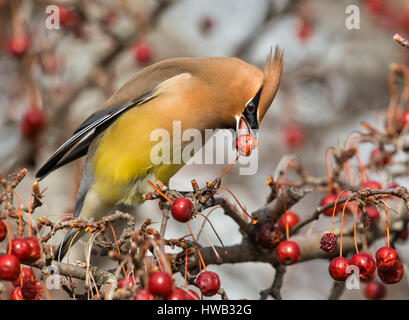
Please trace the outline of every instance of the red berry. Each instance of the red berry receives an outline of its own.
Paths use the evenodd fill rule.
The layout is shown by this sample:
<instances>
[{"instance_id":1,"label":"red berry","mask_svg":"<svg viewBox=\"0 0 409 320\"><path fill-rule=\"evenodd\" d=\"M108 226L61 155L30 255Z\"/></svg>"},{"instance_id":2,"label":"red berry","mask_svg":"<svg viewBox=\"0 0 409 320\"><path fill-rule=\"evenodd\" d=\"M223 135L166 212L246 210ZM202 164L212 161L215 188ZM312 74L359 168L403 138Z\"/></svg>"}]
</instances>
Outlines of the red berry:
<instances>
[{"instance_id":1,"label":"red berry","mask_svg":"<svg viewBox=\"0 0 409 320\"><path fill-rule=\"evenodd\" d=\"M368 282L365 286L364 292L367 299L374 300L379 300L384 298L386 294L386 287L381 283L377 281L370 281L372 282Z\"/></svg>"},{"instance_id":2,"label":"red berry","mask_svg":"<svg viewBox=\"0 0 409 320\"><path fill-rule=\"evenodd\" d=\"M16 280L20 273L20 263L18 259L18 258L13 255L9 254L5 254L1 256L0 257L0 280L12 281Z\"/></svg>"},{"instance_id":3,"label":"red berry","mask_svg":"<svg viewBox=\"0 0 409 320\"><path fill-rule=\"evenodd\" d=\"M201 33L203 34L207 34L212 29L213 25L213 20L208 16L206 16L202 18L199 25Z\"/></svg>"},{"instance_id":4,"label":"red berry","mask_svg":"<svg viewBox=\"0 0 409 320\"><path fill-rule=\"evenodd\" d=\"M153 56L153 52L151 47L149 43L142 41L140 41L133 45L131 50L135 60L138 64L143 65L149 64L152 60Z\"/></svg>"},{"instance_id":5,"label":"red berry","mask_svg":"<svg viewBox=\"0 0 409 320\"><path fill-rule=\"evenodd\" d=\"M305 138L305 134L304 130L302 126L296 123L290 123L285 125L282 129L283 139L284 144L287 148L294 149L300 146L304 142Z\"/></svg>"},{"instance_id":6,"label":"red berry","mask_svg":"<svg viewBox=\"0 0 409 320\"><path fill-rule=\"evenodd\" d=\"M23 115L21 123L21 131L23 136L28 139L31 140L35 139L43 128L46 122L46 118L44 110L40 109L36 107L29 107Z\"/></svg>"},{"instance_id":7,"label":"red berry","mask_svg":"<svg viewBox=\"0 0 409 320\"><path fill-rule=\"evenodd\" d=\"M337 195L330 193L332 194L327 194L327 195L323 197L320 203L320 206L324 206L330 203L332 203L336 201L337 199ZM331 216L332 218L333 212L333 207L332 207L323 212L325 216ZM337 213L342 211L343 207L343 205L339 205L339 203L336 207L335 214L336 216Z\"/></svg>"},{"instance_id":8,"label":"red berry","mask_svg":"<svg viewBox=\"0 0 409 320\"><path fill-rule=\"evenodd\" d=\"M182 222L187 222L191 219L192 215L193 204L192 203L188 198L184 197L180 197L173 201L171 208L171 213L172 215L177 221Z\"/></svg>"},{"instance_id":9,"label":"red berry","mask_svg":"<svg viewBox=\"0 0 409 320\"><path fill-rule=\"evenodd\" d=\"M200 290L203 295L208 297L213 296L219 291L220 287L220 281L219 277L215 272L209 271L205 271L201 273L200 273L196 280L196 285Z\"/></svg>"},{"instance_id":10,"label":"red berry","mask_svg":"<svg viewBox=\"0 0 409 320\"><path fill-rule=\"evenodd\" d=\"M370 155L370 159L376 163L380 164L385 165L391 162L391 158L390 154L385 154L385 151L377 147L378 148L373 149Z\"/></svg>"},{"instance_id":11,"label":"red berry","mask_svg":"<svg viewBox=\"0 0 409 320\"><path fill-rule=\"evenodd\" d=\"M34 275L31 269L32 268L24 267L23 267L18 277L13 283L15 287L22 287L23 284L34 279Z\"/></svg>"},{"instance_id":12,"label":"red berry","mask_svg":"<svg viewBox=\"0 0 409 320\"><path fill-rule=\"evenodd\" d=\"M42 293L43 289L41 285L41 282L37 280L33 280L35 281L29 281L23 284L23 287L21 288L21 292L24 299L31 300L40 300Z\"/></svg>"},{"instance_id":13,"label":"red berry","mask_svg":"<svg viewBox=\"0 0 409 320\"><path fill-rule=\"evenodd\" d=\"M75 10L74 9L62 4L60 4L59 6L58 4L59 10L59 16L60 24L65 28L72 31L77 32L81 26L82 22L82 18L80 14Z\"/></svg>"},{"instance_id":14,"label":"red berry","mask_svg":"<svg viewBox=\"0 0 409 320\"><path fill-rule=\"evenodd\" d=\"M25 261L30 255L30 246L26 240L21 238L16 238L12 240L12 244L11 245L12 249L11 253L15 256L21 261Z\"/></svg>"},{"instance_id":15,"label":"red berry","mask_svg":"<svg viewBox=\"0 0 409 320\"><path fill-rule=\"evenodd\" d=\"M406 225L403 231L400 233L399 238L402 240L406 240L408 238L409 234L409 230L408 225Z\"/></svg>"},{"instance_id":16,"label":"red berry","mask_svg":"<svg viewBox=\"0 0 409 320\"><path fill-rule=\"evenodd\" d=\"M387 9L383 1L381 0L366 0L365 3L365 5L369 12L374 15L382 15L386 13L386 9Z\"/></svg>"},{"instance_id":17,"label":"red berry","mask_svg":"<svg viewBox=\"0 0 409 320\"><path fill-rule=\"evenodd\" d=\"M259 227L256 237L256 243L260 246L266 248L272 248L276 246L280 241L281 237L281 232L279 228L270 224L264 224Z\"/></svg>"},{"instance_id":18,"label":"red berry","mask_svg":"<svg viewBox=\"0 0 409 320\"><path fill-rule=\"evenodd\" d=\"M395 264L391 269L385 270L378 269L378 275L382 282L386 283L387 284L394 284L399 282L402 278L404 273L403 265L398 259Z\"/></svg>"},{"instance_id":19,"label":"red berry","mask_svg":"<svg viewBox=\"0 0 409 320\"><path fill-rule=\"evenodd\" d=\"M376 255L375 254L376 260L377 268L384 271L387 270L391 269L395 264L397 260L398 256L396 251L392 248L388 247L381 247L381 248L377 250Z\"/></svg>"},{"instance_id":20,"label":"red berry","mask_svg":"<svg viewBox=\"0 0 409 320\"><path fill-rule=\"evenodd\" d=\"M299 260L300 256L300 249L297 243L293 241L281 241L276 250L278 260L279 260L281 264L288 265L294 264L295 263Z\"/></svg>"},{"instance_id":21,"label":"red berry","mask_svg":"<svg viewBox=\"0 0 409 320\"><path fill-rule=\"evenodd\" d=\"M361 254L357 254L353 255L350 261L350 264L358 266L360 274L360 279L365 280L371 277L374 272L375 272L376 266L374 259L369 255L365 253L359 253Z\"/></svg>"},{"instance_id":22,"label":"red berry","mask_svg":"<svg viewBox=\"0 0 409 320\"><path fill-rule=\"evenodd\" d=\"M11 55L13 55L15 58L20 59L25 55L29 47L29 40L27 36L23 35L19 36L15 36L9 39L7 43L7 48Z\"/></svg>"},{"instance_id":23,"label":"red berry","mask_svg":"<svg viewBox=\"0 0 409 320\"><path fill-rule=\"evenodd\" d=\"M347 269L350 264L349 263L347 259L343 257L337 257L333 259L332 259L330 263L328 268L330 276L335 280L340 281L344 281L349 277L349 273L347 273Z\"/></svg>"},{"instance_id":24,"label":"red berry","mask_svg":"<svg viewBox=\"0 0 409 320\"><path fill-rule=\"evenodd\" d=\"M366 181L362 184L362 188L364 188L365 190L365 188L374 190L378 189L382 189L381 185L377 182L372 180L368 180Z\"/></svg>"},{"instance_id":25,"label":"red berry","mask_svg":"<svg viewBox=\"0 0 409 320\"><path fill-rule=\"evenodd\" d=\"M21 292L21 288L19 287L18 287L14 289L11 295L10 299L13 300L25 300Z\"/></svg>"},{"instance_id":26,"label":"red berry","mask_svg":"<svg viewBox=\"0 0 409 320\"><path fill-rule=\"evenodd\" d=\"M255 149L258 145L258 141L250 134L241 134L243 135L239 135L236 139L236 148L241 155L246 157L250 155L253 149Z\"/></svg>"},{"instance_id":27,"label":"red berry","mask_svg":"<svg viewBox=\"0 0 409 320\"><path fill-rule=\"evenodd\" d=\"M138 291L134 294L133 300L154 300L154 296L147 290L146 289L142 289Z\"/></svg>"},{"instance_id":28,"label":"red berry","mask_svg":"<svg viewBox=\"0 0 409 320\"><path fill-rule=\"evenodd\" d=\"M2 242L5 238L7 234L7 228L4 222L2 221L4 220L0 220L0 242Z\"/></svg>"},{"instance_id":29,"label":"red berry","mask_svg":"<svg viewBox=\"0 0 409 320\"><path fill-rule=\"evenodd\" d=\"M337 245L337 237L335 234L331 233L325 233L322 237L320 242L321 244L320 248L324 251L331 252L333 252L335 249Z\"/></svg>"},{"instance_id":30,"label":"red berry","mask_svg":"<svg viewBox=\"0 0 409 320\"><path fill-rule=\"evenodd\" d=\"M128 276L130 277L125 277L120 280L119 279L118 285L118 289L126 288L130 288L134 286L135 285L137 281L136 277L132 276Z\"/></svg>"},{"instance_id":31,"label":"red berry","mask_svg":"<svg viewBox=\"0 0 409 320\"><path fill-rule=\"evenodd\" d=\"M166 272L160 271L158 271L153 273L149 276L148 283L148 290L154 295L156 295L161 296L165 298L170 295L173 289L173 281L171 276Z\"/></svg>"},{"instance_id":32,"label":"red berry","mask_svg":"<svg viewBox=\"0 0 409 320\"><path fill-rule=\"evenodd\" d=\"M296 35L299 40L303 42L304 42L310 38L313 30L311 22L305 19L303 19L299 21L296 26Z\"/></svg>"},{"instance_id":33,"label":"red berry","mask_svg":"<svg viewBox=\"0 0 409 320\"><path fill-rule=\"evenodd\" d=\"M190 300L187 296L187 292L182 289L178 288L174 288L172 292L167 298L167 300Z\"/></svg>"},{"instance_id":34,"label":"red berry","mask_svg":"<svg viewBox=\"0 0 409 320\"><path fill-rule=\"evenodd\" d=\"M198 294L193 290L192 289L188 289L187 293L186 291L187 300L200 300L200 298Z\"/></svg>"},{"instance_id":35,"label":"red berry","mask_svg":"<svg viewBox=\"0 0 409 320\"><path fill-rule=\"evenodd\" d=\"M400 119L401 130L407 126L408 126L409 120L409 109L407 110L406 110L401 114ZM408 130L408 128L404 129L407 130Z\"/></svg>"},{"instance_id":36,"label":"red berry","mask_svg":"<svg viewBox=\"0 0 409 320\"><path fill-rule=\"evenodd\" d=\"M26 262L31 263L36 261L41 258L41 247L38 238L34 237L28 237L24 238L29 245L30 247L30 254Z\"/></svg>"},{"instance_id":37,"label":"red berry","mask_svg":"<svg viewBox=\"0 0 409 320\"><path fill-rule=\"evenodd\" d=\"M298 215L293 212L289 211L286 212L286 213L282 215L278 221L278 225L280 229L282 232L286 232L286 223L288 223L288 225L289 229L293 228L299 221L299 219Z\"/></svg>"}]
</instances>

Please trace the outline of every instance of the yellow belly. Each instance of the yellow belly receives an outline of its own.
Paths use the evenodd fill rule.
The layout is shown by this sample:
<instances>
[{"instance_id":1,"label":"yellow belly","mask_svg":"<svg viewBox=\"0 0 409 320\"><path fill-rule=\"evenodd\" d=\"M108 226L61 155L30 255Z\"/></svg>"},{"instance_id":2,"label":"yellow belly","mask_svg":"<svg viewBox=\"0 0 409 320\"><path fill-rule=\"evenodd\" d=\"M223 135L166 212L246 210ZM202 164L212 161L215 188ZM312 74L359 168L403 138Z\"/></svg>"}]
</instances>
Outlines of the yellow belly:
<instances>
[{"instance_id":1,"label":"yellow belly","mask_svg":"<svg viewBox=\"0 0 409 320\"><path fill-rule=\"evenodd\" d=\"M128 111L109 127L99 141L93 160L95 183L94 188L105 200L114 203L122 203L133 205L141 202L143 193L152 191L151 187L147 184L147 180L154 182L158 179L165 183L185 164L154 164L151 160L151 149L159 141L151 141L151 132L155 129L162 128L167 130L171 135L172 131L172 121L165 122L152 119L152 112L147 112L147 107L136 107Z\"/></svg>"}]
</instances>

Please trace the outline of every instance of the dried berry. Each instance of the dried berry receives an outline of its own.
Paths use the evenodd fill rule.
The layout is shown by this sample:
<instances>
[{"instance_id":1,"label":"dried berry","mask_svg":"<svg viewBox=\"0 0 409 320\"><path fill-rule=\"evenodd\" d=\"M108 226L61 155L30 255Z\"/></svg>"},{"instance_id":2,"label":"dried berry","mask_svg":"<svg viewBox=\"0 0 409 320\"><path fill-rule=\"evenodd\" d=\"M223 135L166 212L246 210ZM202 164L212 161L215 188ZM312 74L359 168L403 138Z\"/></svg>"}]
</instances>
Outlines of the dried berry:
<instances>
[{"instance_id":1,"label":"dried berry","mask_svg":"<svg viewBox=\"0 0 409 320\"><path fill-rule=\"evenodd\" d=\"M334 251L337 245L337 237L335 234L331 233L326 233L322 236L321 241L321 247L320 247L323 251L332 252Z\"/></svg>"}]
</instances>

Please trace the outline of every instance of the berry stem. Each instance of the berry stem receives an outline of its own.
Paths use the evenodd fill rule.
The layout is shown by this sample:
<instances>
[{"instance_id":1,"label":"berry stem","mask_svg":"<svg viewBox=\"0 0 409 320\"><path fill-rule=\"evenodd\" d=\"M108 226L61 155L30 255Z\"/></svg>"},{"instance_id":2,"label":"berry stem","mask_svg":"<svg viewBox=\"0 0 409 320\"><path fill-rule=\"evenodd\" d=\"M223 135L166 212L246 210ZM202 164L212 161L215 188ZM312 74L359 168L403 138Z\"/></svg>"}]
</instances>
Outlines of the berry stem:
<instances>
[{"instance_id":1,"label":"berry stem","mask_svg":"<svg viewBox=\"0 0 409 320\"><path fill-rule=\"evenodd\" d=\"M228 192L235 200L245 214L250 218L252 222L250 223L255 224L256 224L259 222L251 216L245 209L241 204L234 194L233 193L233 192L229 190L229 189L225 187L220 185L219 188L220 188Z\"/></svg>"},{"instance_id":2,"label":"berry stem","mask_svg":"<svg viewBox=\"0 0 409 320\"><path fill-rule=\"evenodd\" d=\"M383 202L385 211L385 246L390 247L390 240L389 231L388 214L388 207L385 201L384 200L380 200Z\"/></svg>"},{"instance_id":3,"label":"berry stem","mask_svg":"<svg viewBox=\"0 0 409 320\"><path fill-rule=\"evenodd\" d=\"M358 253L359 255L359 250L358 248L356 236L357 230L357 221L358 205L358 201L356 201L355 209L354 220L354 242L357 255Z\"/></svg>"},{"instance_id":4,"label":"berry stem","mask_svg":"<svg viewBox=\"0 0 409 320\"><path fill-rule=\"evenodd\" d=\"M172 204L173 202L172 200L157 188L152 182L148 180L147 183L158 193L169 202Z\"/></svg>"},{"instance_id":5,"label":"berry stem","mask_svg":"<svg viewBox=\"0 0 409 320\"><path fill-rule=\"evenodd\" d=\"M12 191L15 196L17 200L17 204L18 208L17 210L18 214L19 226L18 225L19 236L21 239L22 235L22 219L21 204L20 199L17 193L14 190Z\"/></svg>"},{"instance_id":6,"label":"berry stem","mask_svg":"<svg viewBox=\"0 0 409 320\"><path fill-rule=\"evenodd\" d=\"M203 265L204 270L206 271L206 266L202 257L201 253L199 249L196 241L192 231L190 227L190 225L188 221L187 224L190 234L192 237L194 244L195 247L198 253L200 260Z\"/></svg>"},{"instance_id":7,"label":"berry stem","mask_svg":"<svg viewBox=\"0 0 409 320\"><path fill-rule=\"evenodd\" d=\"M230 170L236 163L240 156L240 154L238 154L236 158L225 170L220 177L214 192L213 194L215 194L220 187L221 187L221 183L222 179L229 170L230 172Z\"/></svg>"},{"instance_id":8,"label":"berry stem","mask_svg":"<svg viewBox=\"0 0 409 320\"><path fill-rule=\"evenodd\" d=\"M287 242L289 239L289 231L288 220L286 215L287 211L285 198L284 194L284 190L281 184L280 183L279 187L281 190L281 196L283 205L285 221L286 223L286 236Z\"/></svg>"},{"instance_id":9,"label":"berry stem","mask_svg":"<svg viewBox=\"0 0 409 320\"><path fill-rule=\"evenodd\" d=\"M365 183L366 179L366 171L365 167L361 161L357 151L355 153L355 157L358 163L359 169L360 169L361 179L361 185L363 185Z\"/></svg>"},{"instance_id":10,"label":"berry stem","mask_svg":"<svg viewBox=\"0 0 409 320\"><path fill-rule=\"evenodd\" d=\"M184 241L185 245L185 264L184 281L184 287L187 288L187 271L188 255L188 246L186 241Z\"/></svg>"},{"instance_id":11,"label":"berry stem","mask_svg":"<svg viewBox=\"0 0 409 320\"><path fill-rule=\"evenodd\" d=\"M332 233L334 219L337 206L338 202L339 199L342 194L350 190L348 189L344 189L346 190L343 190L337 195L334 206L333 207L332 219L331 220L330 228L329 232ZM345 205L344 203L344 207L345 209Z\"/></svg>"},{"instance_id":12,"label":"berry stem","mask_svg":"<svg viewBox=\"0 0 409 320\"><path fill-rule=\"evenodd\" d=\"M343 208L341 219L341 223L340 240L340 257L342 257L342 250L343 234L343 227L344 217L346 206L350 199L351 199L356 196L354 195L353 195L347 199Z\"/></svg>"},{"instance_id":13,"label":"berry stem","mask_svg":"<svg viewBox=\"0 0 409 320\"><path fill-rule=\"evenodd\" d=\"M6 201L6 218L7 222L8 236L9 240L8 247L8 254L11 254L12 246L12 233L10 221L9 212L8 201Z\"/></svg>"},{"instance_id":14,"label":"berry stem","mask_svg":"<svg viewBox=\"0 0 409 320\"><path fill-rule=\"evenodd\" d=\"M31 223L31 219L32 203L32 193L33 193L31 190L29 199L28 216L28 232L30 238L32 236ZM38 182L34 182L35 184Z\"/></svg>"},{"instance_id":15,"label":"berry stem","mask_svg":"<svg viewBox=\"0 0 409 320\"><path fill-rule=\"evenodd\" d=\"M329 147L326 151L326 156L325 154L326 160L326 170L328 178L328 188L329 192L333 192L333 183L331 171L331 162L329 158L330 152L331 150L333 153L334 149L333 147Z\"/></svg>"},{"instance_id":16,"label":"berry stem","mask_svg":"<svg viewBox=\"0 0 409 320\"><path fill-rule=\"evenodd\" d=\"M221 239L213 225L206 215L203 214L197 211L193 211L197 214L201 216L209 223L217 238L224 250L225 250L225 247Z\"/></svg>"},{"instance_id":17,"label":"berry stem","mask_svg":"<svg viewBox=\"0 0 409 320\"><path fill-rule=\"evenodd\" d=\"M115 232L111 224L109 224L109 226L112 232L115 244L116 244L117 251L119 256L121 256L120 248L119 247L116 236ZM124 265L122 265L122 269L124 273L125 278L127 275Z\"/></svg>"}]
</instances>

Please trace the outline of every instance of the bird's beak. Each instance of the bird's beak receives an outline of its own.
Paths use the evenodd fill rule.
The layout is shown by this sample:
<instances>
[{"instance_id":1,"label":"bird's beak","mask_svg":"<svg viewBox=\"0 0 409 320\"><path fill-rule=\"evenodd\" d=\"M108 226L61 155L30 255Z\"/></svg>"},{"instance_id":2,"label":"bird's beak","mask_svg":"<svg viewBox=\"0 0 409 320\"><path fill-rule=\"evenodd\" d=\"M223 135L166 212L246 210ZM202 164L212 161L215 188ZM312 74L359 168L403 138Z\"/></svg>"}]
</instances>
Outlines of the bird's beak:
<instances>
[{"instance_id":1,"label":"bird's beak","mask_svg":"<svg viewBox=\"0 0 409 320\"><path fill-rule=\"evenodd\" d=\"M253 127L246 117L242 114L241 116L236 116L236 130L238 135L245 134L249 134L253 137L256 138L256 136L254 132L253 131L254 129L258 129L258 124L257 119L255 120L257 124L255 127L253 119Z\"/></svg>"}]
</instances>

